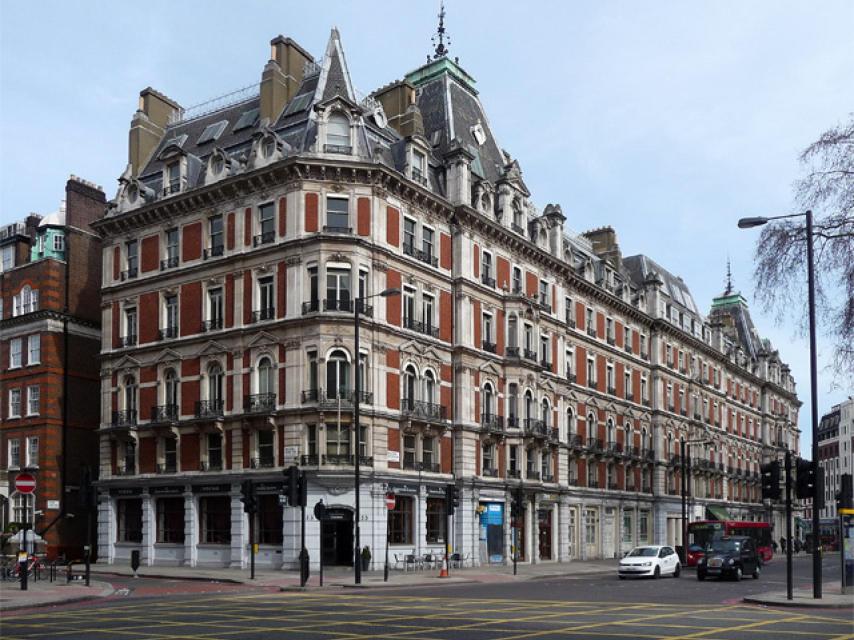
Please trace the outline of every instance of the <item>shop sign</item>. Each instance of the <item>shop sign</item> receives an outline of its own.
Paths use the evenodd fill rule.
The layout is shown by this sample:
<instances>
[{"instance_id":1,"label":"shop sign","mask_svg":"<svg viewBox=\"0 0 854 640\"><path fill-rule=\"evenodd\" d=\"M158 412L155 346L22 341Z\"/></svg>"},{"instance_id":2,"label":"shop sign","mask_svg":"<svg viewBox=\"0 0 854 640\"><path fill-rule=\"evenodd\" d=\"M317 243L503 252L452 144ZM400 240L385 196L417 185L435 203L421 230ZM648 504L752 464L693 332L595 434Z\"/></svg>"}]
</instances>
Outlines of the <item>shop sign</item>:
<instances>
[{"instance_id":1,"label":"shop sign","mask_svg":"<svg viewBox=\"0 0 854 640\"><path fill-rule=\"evenodd\" d=\"M217 484L215 485L197 485L193 486L193 492L197 494L208 494L229 493L231 490L231 484Z\"/></svg>"},{"instance_id":2,"label":"shop sign","mask_svg":"<svg viewBox=\"0 0 854 640\"><path fill-rule=\"evenodd\" d=\"M428 496L439 497L446 497L446 492L445 485L438 486L426 485L426 491Z\"/></svg>"},{"instance_id":3,"label":"shop sign","mask_svg":"<svg viewBox=\"0 0 854 640\"><path fill-rule=\"evenodd\" d=\"M184 486L178 485L173 486L153 486L149 488L149 494L155 496L171 496L182 495L184 492Z\"/></svg>"},{"instance_id":4,"label":"shop sign","mask_svg":"<svg viewBox=\"0 0 854 640\"><path fill-rule=\"evenodd\" d=\"M47 500L47 509L50 510L59 510L60 508L60 501L58 500Z\"/></svg>"},{"instance_id":5,"label":"shop sign","mask_svg":"<svg viewBox=\"0 0 854 640\"><path fill-rule=\"evenodd\" d=\"M405 484L389 483L388 487L388 491L398 495L417 495L419 492L419 486L414 484Z\"/></svg>"},{"instance_id":6,"label":"shop sign","mask_svg":"<svg viewBox=\"0 0 854 640\"><path fill-rule=\"evenodd\" d=\"M558 499L558 495L553 493L544 493L540 495L540 502L556 502Z\"/></svg>"},{"instance_id":7,"label":"shop sign","mask_svg":"<svg viewBox=\"0 0 854 640\"><path fill-rule=\"evenodd\" d=\"M254 484L254 488L256 493L281 493L284 489L284 483L280 482L259 482Z\"/></svg>"},{"instance_id":8,"label":"shop sign","mask_svg":"<svg viewBox=\"0 0 854 640\"><path fill-rule=\"evenodd\" d=\"M389 462L400 463L400 451L395 451L389 450L387 453L387 461Z\"/></svg>"},{"instance_id":9,"label":"shop sign","mask_svg":"<svg viewBox=\"0 0 854 640\"><path fill-rule=\"evenodd\" d=\"M504 505L501 503L488 503L484 505L486 508L481 517L481 525L503 525L503 509Z\"/></svg>"},{"instance_id":10,"label":"shop sign","mask_svg":"<svg viewBox=\"0 0 854 640\"><path fill-rule=\"evenodd\" d=\"M139 496L142 492L142 487L121 487L119 488L114 488L110 490L110 495L116 497Z\"/></svg>"}]
</instances>

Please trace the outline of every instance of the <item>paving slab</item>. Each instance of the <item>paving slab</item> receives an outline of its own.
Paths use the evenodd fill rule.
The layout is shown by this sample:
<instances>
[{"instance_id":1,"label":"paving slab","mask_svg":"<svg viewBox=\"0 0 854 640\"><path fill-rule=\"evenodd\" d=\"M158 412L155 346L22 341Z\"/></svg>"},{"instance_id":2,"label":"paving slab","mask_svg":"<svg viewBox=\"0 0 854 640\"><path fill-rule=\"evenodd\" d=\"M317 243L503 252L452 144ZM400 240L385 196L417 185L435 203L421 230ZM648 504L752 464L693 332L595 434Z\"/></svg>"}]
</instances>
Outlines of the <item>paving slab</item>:
<instances>
[{"instance_id":1,"label":"paving slab","mask_svg":"<svg viewBox=\"0 0 854 640\"><path fill-rule=\"evenodd\" d=\"M793 600L788 600L786 591L777 591L751 595L743 597L744 602L773 606L808 608L854 609L854 593L842 594L840 586L836 584L824 584L822 588L822 598L814 599L812 588L806 589L793 589Z\"/></svg>"},{"instance_id":2,"label":"paving slab","mask_svg":"<svg viewBox=\"0 0 854 640\"><path fill-rule=\"evenodd\" d=\"M29 582L27 591L22 591L18 582L6 582L0 583L0 611L4 612L79 602L107 597L114 593L113 587L106 582L91 579L88 588L82 580L66 584L65 580L52 582L45 580Z\"/></svg>"}]
</instances>

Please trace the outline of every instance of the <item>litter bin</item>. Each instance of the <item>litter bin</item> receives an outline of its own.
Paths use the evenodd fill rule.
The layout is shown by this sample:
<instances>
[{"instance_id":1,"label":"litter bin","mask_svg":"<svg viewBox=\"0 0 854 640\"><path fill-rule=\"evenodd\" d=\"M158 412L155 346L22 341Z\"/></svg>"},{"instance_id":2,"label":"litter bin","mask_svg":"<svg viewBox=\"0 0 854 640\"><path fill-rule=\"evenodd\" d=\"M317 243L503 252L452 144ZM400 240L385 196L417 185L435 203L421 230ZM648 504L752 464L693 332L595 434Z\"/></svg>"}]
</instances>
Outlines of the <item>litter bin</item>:
<instances>
[{"instance_id":1,"label":"litter bin","mask_svg":"<svg viewBox=\"0 0 854 640\"><path fill-rule=\"evenodd\" d=\"M135 576L140 565L140 550L131 550L131 567Z\"/></svg>"}]
</instances>

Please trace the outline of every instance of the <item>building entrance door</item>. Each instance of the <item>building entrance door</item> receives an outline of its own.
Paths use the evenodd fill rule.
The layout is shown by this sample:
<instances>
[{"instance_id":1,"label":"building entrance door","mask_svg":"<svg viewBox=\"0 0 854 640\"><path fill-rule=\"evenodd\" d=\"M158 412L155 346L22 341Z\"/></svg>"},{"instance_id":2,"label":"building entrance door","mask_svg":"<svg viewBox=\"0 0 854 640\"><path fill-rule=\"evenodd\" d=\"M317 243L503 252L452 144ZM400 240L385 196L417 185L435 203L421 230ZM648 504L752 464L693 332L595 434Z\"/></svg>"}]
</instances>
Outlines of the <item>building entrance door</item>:
<instances>
[{"instance_id":1,"label":"building entrance door","mask_svg":"<svg viewBox=\"0 0 854 640\"><path fill-rule=\"evenodd\" d=\"M321 552L324 565L352 566L354 551L353 524L353 513L346 509L327 509L325 518L321 524Z\"/></svg>"},{"instance_id":2,"label":"building entrance door","mask_svg":"<svg viewBox=\"0 0 854 640\"><path fill-rule=\"evenodd\" d=\"M539 559L544 560L552 560L552 510L550 509L540 509L538 512L538 518L539 530L538 537Z\"/></svg>"}]
</instances>

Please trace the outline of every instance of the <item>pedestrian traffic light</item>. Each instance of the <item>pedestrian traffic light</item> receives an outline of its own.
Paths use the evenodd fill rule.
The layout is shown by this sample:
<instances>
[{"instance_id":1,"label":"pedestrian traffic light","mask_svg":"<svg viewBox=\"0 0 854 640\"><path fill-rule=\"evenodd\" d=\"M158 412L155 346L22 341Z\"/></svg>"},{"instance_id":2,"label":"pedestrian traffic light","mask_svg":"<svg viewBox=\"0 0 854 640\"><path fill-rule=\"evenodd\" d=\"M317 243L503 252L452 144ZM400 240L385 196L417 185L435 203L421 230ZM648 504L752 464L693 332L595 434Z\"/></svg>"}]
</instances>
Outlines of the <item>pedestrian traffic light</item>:
<instances>
[{"instance_id":1,"label":"pedestrian traffic light","mask_svg":"<svg viewBox=\"0 0 854 640\"><path fill-rule=\"evenodd\" d=\"M852 482L852 474L848 473L840 475L840 491L836 494L837 504L837 513L839 509L854 508L854 482Z\"/></svg>"},{"instance_id":2,"label":"pedestrian traffic light","mask_svg":"<svg viewBox=\"0 0 854 640\"><path fill-rule=\"evenodd\" d=\"M453 515L457 507L459 507L459 491L456 485L448 484L446 487L446 506L448 515Z\"/></svg>"},{"instance_id":3,"label":"pedestrian traffic light","mask_svg":"<svg viewBox=\"0 0 854 640\"><path fill-rule=\"evenodd\" d=\"M816 483L813 465L811 461L805 460L799 458L796 463L796 498L803 499L813 498L815 494L815 487Z\"/></svg>"},{"instance_id":4,"label":"pedestrian traffic light","mask_svg":"<svg viewBox=\"0 0 854 640\"><path fill-rule=\"evenodd\" d=\"M762 499L775 500L779 500L781 496L780 483L780 463L776 460L760 465L761 478L762 486L761 484Z\"/></svg>"},{"instance_id":5,"label":"pedestrian traffic light","mask_svg":"<svg viewBox=\"0 0 854 640\"><path fill-rule=\"evenodd\" d=\"M90 467L87 466L82 469L79 494L79 505L80 509L87 512L94 509L97 505L97 493L92 483L92 475Z\"/></svg>"},{"instance_id":6,"label":"pedestrian traffic light","mask_svg":"<svg viewBox=\"0 0 854 640\"><path fill-rule=\"evenodd\" d=\"M513 498L511 506L511 514L513 518L520 519L524 517L524 493L522 488L518 487L513 493Z\"/></svg>"},{"instance_id":7,"label":"pedestrian traffic light","mask_svg":"<svg viewBox=\"0 0 854 640\"><path fill-rule=\"evenodd\" d=\"M291 466L283 470L283 474L285 478L285 490L289 506L293 507L300 506L300 479L299 468L295 466Z\"/></svg>"},{"instance_id":8,"label":"pedestrian traffic light","mask_svg":"<svg viewBox=\"0 0 854 640\"><path fill-rule=\"evenodd\" d=\"M242 484L242 495L241 500L244 505L244 513L253 514L257 511L257 503L254 485L251 480L245 480Z\"/></svg>"}]
</instances>

